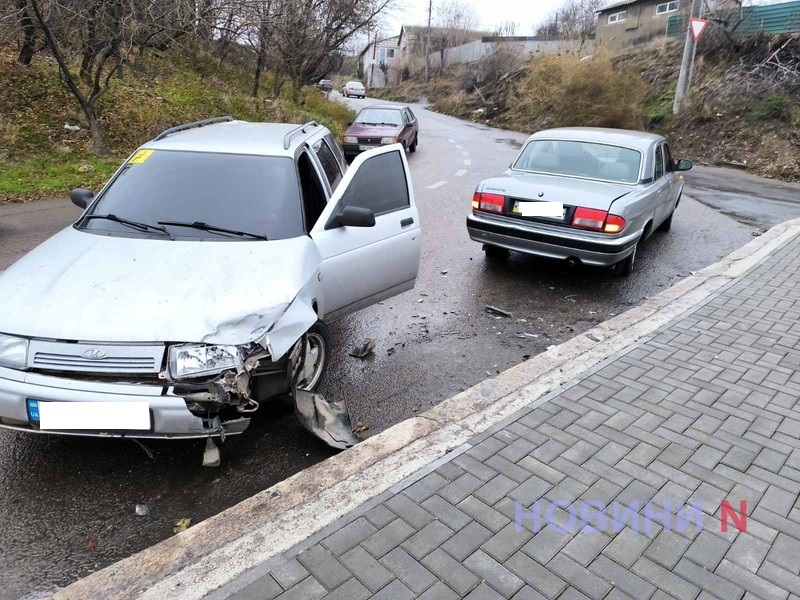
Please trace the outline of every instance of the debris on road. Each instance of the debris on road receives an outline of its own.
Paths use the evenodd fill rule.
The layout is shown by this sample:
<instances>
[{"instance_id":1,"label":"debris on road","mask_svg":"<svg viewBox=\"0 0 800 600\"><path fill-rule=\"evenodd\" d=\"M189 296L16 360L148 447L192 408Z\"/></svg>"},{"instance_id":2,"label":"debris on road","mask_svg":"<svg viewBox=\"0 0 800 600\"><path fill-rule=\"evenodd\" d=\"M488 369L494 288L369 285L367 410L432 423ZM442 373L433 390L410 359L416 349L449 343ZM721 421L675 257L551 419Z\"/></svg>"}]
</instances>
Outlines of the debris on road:
<instances>
[{"instance_id":1,"label":"debris on road","mask_svg":"<svg viewBox=\"0 0 800 600\"><path fill-rule=\"evenodd\" d=\"M395 353L396 349L397 348L392 347L388 349L387 352L388 355L391 356Z\"/></svg>"},{"instance_id":2,"label":"debris on road","mask_svg":"<svg viewBox=\"0 0 800 600\"><path fill-rule=\"evenodd\" d=\"M92 538L88 540L88 541L85 545L82 550L84 552L92 552L96 549L98 544L98 540L96 538Z\"/></svg>"},{"instance_id":3,"label":"debris on road","mask_svg":"<svg viewBox=\"0 0 800 600\"><path fill-rule=\"evenodd\" d=\"M368 339L363 345L353 348L349 354L351 356L356 358L363 359L367 357L372 354L375 348L375 341L372 339Z\"/></svg>"},{"instance_id":4,"label":"debris on road","mask_svg":"<svg viewBox=\"0 0 800 600\"><path fill-rule=\"evenodd\" d=\"M592 333L588 333L587 332L586 337L595 342L599 342L602 340L599 338Z\"/></svg>"},{"instance_id":5,"label":"debris on road","mask_svg":"<svg viewBox=\"0 0 800 600\"><path fill-rule=\"evenodd\" d=\"M137 504L135 508L135 514L138 516L150 516L150 510L148 506L143 504Z\"/></svg>"},{"instance_id":6,"label":"debris on road","mask_svg":"<svg viewBox=\"0 0 800 600\"><path fill-rule=\"evenodd\" d=\"M509 318L512 316L511 313L495 306L490 305L486 305L485 309L487 313L497 316L505 318Z\"/></svg>"},{"instance_id":7,"label":"debris on road","mask_svg":"<svg viewBox=\"0 0 800 600\"><path fill-rule=\"evenodd\" d=\"M183 518L178 521L173 528L173 532L176 534L180 533L184 531L190 527L192 522L191 518Z\"/></svg>"},{"instance_id":8,"label":"debris on road","mask_svg":"<svg viewBox=\"0 0 800 600\"><path fill-rule=\"evenodd\" d=\"M448 270L443 270L439 273L441 273L441 275L446 275L448 274Z\"/></svg>"},{"instance_id":9,"label":"debris on road","mask_svg":"<svg viewBox=\"0 0 800 600\"><path fill-rule=\"evenodd\" d=\"M355 429L353 429L353 432L359 434L364 432L368 430L369 428L361 422L357 422Z\"/></svg>"},{"instance_id":10,"label":"debris on road","mask_svg":"<svg viewBox=\"0 0 800 600\"><path fill-rule=\"evenodd\" d=\"M220 450L219 448L212 438L207 438L202 461L202 466L207 467L219 467L221 460Z\"/></svg>"}]
</instances>

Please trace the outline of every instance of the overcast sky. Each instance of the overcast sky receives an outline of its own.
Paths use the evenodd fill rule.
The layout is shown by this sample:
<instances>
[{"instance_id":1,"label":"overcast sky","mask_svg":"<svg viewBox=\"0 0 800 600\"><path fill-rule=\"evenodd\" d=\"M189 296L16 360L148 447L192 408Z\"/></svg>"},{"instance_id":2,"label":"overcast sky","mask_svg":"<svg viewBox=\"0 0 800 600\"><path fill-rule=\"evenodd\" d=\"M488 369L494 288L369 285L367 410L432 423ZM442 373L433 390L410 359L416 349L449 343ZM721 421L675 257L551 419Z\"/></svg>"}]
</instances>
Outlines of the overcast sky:
<instances>
[{"instance_id":1,"label":"overcast sky","mask_svg":"<svg viewBox=\"0 0 800 600\"><path fill-rule=\"evenodd\" d=\"M517 22L517 35L532 35L532 31L535 25L539 23L550 13L562 4L564 0L462 0L466 3L473 6L482 28L490 30L507 21ZM387 17L387 28L391 33L395 30L399 33L400 26L404 24L415 24L420 25L427 24L428 0L397 0L397 7ZM434 0L434 16L437 0Z\"/></svg>"}]
</instances>

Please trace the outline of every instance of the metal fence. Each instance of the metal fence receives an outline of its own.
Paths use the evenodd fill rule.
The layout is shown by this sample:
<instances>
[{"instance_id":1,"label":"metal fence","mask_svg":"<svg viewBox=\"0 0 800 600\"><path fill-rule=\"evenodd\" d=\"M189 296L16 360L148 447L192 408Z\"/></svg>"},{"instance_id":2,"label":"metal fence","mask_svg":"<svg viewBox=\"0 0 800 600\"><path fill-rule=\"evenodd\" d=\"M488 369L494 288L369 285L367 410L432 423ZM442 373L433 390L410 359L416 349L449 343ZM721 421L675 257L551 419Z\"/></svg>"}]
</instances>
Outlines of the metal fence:
<instances>
[{"instance_id":1,"label":"metal fence","mask_svg":"<svg viewBox=\"0 0 800 600\"><path fill-rule=\"evenodd\" d=\"M730 25L737 25L732 34L742 38L750 37L760 32L772 34L800 33L800 0L761 6L748 6L729 14L726 19ZM685 33L687 25L686 19L681 15L668 18L666 34L673 37L679 37Z\"/></svg>"}]
</instances>

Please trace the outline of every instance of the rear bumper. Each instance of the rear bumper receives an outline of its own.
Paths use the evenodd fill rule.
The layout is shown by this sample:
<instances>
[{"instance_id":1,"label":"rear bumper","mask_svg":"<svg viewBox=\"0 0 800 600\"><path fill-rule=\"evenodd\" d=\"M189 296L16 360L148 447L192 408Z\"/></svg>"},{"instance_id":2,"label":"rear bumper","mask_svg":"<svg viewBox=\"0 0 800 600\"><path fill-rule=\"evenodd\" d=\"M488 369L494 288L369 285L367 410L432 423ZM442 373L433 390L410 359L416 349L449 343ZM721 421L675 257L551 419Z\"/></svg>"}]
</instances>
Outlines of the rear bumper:
<instances>
[{"instance_id":1,"label":"rear bumper","mask_svg":"<svg viewBox=\"0 0 800 600\"><path fill-rule=\"evenodd\" d=\"M171 388L158 386L110 383L99 381L76 380L13 370L0 367L0 427L31 432L94 437L167 438L202 438L220 436L220 427L211 428L200 418L190 412L183 397L169 394ZM151 429L147 431L101 431L93 430L69 431L41 430L38 424L29 420L26 402L28 398L44 401L73 402L148 402L151 416ZM223 425L225 435L240 433L247 427L247 420L236 420Z\"/></svg>"},{"instance_id":2,"label":"rear bumper","mask_svg":"<svg viewBox=\"0 0 800 600\"><path fill-rule=\"evenodd\" d=\"M514 223L481 217L472 214L467 217L467 229L472 240L541 257L564 260L577 257L585 265L605 267L614 265L630 256L642 232L636 232L620 238L599 239L573 229L567 229L563 232L554 231L554 227L540 226L526 222Z\"/></svg>"}]
</instances>

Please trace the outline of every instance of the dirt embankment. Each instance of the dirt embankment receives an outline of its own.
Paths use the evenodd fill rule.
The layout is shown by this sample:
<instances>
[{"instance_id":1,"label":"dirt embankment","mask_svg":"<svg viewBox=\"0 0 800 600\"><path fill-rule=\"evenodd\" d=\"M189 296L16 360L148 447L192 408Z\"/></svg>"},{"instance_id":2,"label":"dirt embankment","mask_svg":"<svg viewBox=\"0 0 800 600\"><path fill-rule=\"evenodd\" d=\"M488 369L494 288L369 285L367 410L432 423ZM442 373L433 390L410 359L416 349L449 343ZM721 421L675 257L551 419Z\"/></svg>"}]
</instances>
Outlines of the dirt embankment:
<instances>
[{"instance_id":1,"label":"dirt embankment","mask_svg":"<svg viewBox=\"0 0 800 600\"><path fill-rule=\"evenodd\" d=\"M543 128L561 126L598 126L642 129L667 135L677 154L703 164L735 166L763 176L790 181L800 181L800 36L761 36L734 44L724 39L699 47L691 95L681 116L671 114L682 50L681 40L663 38L621 55L597 54L589 59L566 56L548 56L521 62L510 55L495 56L479 64L439 73L428 85L413 81L377 93L384 97L401 101L429 100L434 110L504 128L532 132Z\"/></svg>"}]
</instances>

